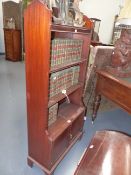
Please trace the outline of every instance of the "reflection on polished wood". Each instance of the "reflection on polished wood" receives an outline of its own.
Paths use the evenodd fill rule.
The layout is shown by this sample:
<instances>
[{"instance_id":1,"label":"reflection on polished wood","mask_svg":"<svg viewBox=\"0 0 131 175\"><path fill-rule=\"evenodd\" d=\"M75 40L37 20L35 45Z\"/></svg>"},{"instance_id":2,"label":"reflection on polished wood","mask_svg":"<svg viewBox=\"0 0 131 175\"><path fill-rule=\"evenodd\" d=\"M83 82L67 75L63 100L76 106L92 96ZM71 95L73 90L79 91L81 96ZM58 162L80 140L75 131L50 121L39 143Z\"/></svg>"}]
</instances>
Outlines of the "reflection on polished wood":
<instances>
[{"instance_id":1,"label":"reflection on polished wood","mask_svg":"<svg viewBox=\"0 0 131 175\"><path fill-rule=\"evenodd\" d=\"M98 104L98 98L99 100L101 95L102 95L119 105L119 106L125 110L129 113L131 114L131 77L127 78L123 78L117 77L103 70L99 70L101 71L97 71L97 81L95 93L95 97L93 111L92 120L94 121L96 117L100 102L100 99Z\"/></svg>"},{"instance_id":2,"label":"reflection on polished wood","mask_svg":"<svg viewBox=\"0 0 131 175\"><path fill-rule=\"evenodd\" d=\"M79 164L74 175L131 175L131 137L119 132L113 131L100 131L95 133L95 135L86 151Z\"/></svg>"}]
</instances>

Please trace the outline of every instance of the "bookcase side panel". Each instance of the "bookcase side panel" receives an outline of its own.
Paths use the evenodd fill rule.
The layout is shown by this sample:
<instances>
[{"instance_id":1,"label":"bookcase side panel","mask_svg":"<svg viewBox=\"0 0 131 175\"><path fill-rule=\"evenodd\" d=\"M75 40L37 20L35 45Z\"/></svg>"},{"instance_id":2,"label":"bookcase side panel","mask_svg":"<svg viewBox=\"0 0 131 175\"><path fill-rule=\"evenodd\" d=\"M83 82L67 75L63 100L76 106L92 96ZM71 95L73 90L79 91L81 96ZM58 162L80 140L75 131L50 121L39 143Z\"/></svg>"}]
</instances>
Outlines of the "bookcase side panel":
<instances>
[{"instance_id":1,"label":"bookcase side panel","mask_svg":"<svg viewBox=\"0 0 131 175\"><path fill-rule=\"evenodd\" d=\"M33 1L27 8L24 14L24 25L25 47L25 51L26 59L25 57L26 67L26 87L27 105L28 139L28 146L29 156L30 156L41 164L43 165L46 160L48 156L48 151L46 151L48 148L48 144L46 136L45 131L48 126L48 92L49 70L50 48L50 40L51 36L50 32L51 12L47 8L45 4L39 1Z\"/></svg>"}]
</instances>

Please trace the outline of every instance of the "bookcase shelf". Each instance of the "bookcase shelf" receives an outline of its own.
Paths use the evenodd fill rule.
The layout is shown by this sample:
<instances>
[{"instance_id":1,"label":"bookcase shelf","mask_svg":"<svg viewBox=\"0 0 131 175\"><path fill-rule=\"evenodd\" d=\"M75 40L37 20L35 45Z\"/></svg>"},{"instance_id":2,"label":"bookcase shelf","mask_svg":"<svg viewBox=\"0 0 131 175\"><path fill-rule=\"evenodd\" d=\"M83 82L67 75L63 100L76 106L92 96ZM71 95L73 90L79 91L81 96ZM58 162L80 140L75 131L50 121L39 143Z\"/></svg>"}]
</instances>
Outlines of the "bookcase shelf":
<instances>
[{"instance_id":1,"label":"bookcase shelf","mask_svg":"<svg viewBox=\"0 0 131 175\"><path fill-rule=\"evenodd\" d=\"M91 35L92 31L87 28L80 28L72 26L57 25L52 23L52 11L48 9L45 3L40 0L33 0L31 4L26 9L24 13L24 27L25 47L26 79L26 87L27 109L28 142L28 165L32 167L34 163L39 166L47 175L51 175L57 166L77 140L82 136L84 123L85 107L83 101L83 93L85 81L87 65L88 61L89 47L91 39Z\"/></svg>"},{"instance_id":2,"label":"bookcase shelf","mask_svg":"<svg viewBox=\"0 0 131 175\"><path fill-rule=\"evenodd\" d=\"M85 108L77 105L75 104L69 103L65 103L63 104L62 104L58 112L58 116L64 118L67 122L70 121L71 121L71 123L81 114L84 112Z\"/></svg>"},{"instance_id":3,"label":"bookcase shelf","mask_svg":"<svg viewBox=\"0 0 131 175\"><path fill-rule=\"evenodd\" d=\"M91 32L91 30L87 28L83 27L80 28L80 27L69 26L67 25L51 24L51 31L57 32L61 32L68 33L66 32L75 33L82 34L83 36L84 32L86 34Z\"/></svg>"},{"instance_id":4,"label":"bookcase shelf","mask_svg":"<svg viewBox=\"0 0 131 175\"><path fill-rule=\"evenodd\" d=\"M77 62L65 64L57 66L56 66L50 70L50 73L58 72L58 71L71 67L78 65L79 65L85 62L86 64L87 60L88 59L84 59L82 60Z\"/></svg>"},{"instance_id":5,"label":"bookcase shelf","mask_svg":"<svg viewBox=\"0 0 131 175\"><path fill-rule=\"evenodd\" d=\"M48 105L48 107L54 106L53 105L66 97L64 94L60 93L58 95L54 96L51 98L50 99ZM71 86L68 90L67 88L67 93L65 94L69 95L73 92L83 87L83 84L81 83L76 84L78 85Z\"/></svg>"},{"instance_id":6,"label":"bookcase shelf","mask_svg":"<svg viewBox=\"0 0 131 175\"><path fill-rule=\"evenodd\" d=\"M48 129L49 137L53 140L54 140L62 133L68 128L70 127L68 126L71 126L73 122L74 121L83 113L85 109L84 108L74 104L66 104L65 102L64 107L61 107L58 112L58 118L57 122L53 123ZM77 112L77 116L76 114Z\"/></svg>"}]
</instances>

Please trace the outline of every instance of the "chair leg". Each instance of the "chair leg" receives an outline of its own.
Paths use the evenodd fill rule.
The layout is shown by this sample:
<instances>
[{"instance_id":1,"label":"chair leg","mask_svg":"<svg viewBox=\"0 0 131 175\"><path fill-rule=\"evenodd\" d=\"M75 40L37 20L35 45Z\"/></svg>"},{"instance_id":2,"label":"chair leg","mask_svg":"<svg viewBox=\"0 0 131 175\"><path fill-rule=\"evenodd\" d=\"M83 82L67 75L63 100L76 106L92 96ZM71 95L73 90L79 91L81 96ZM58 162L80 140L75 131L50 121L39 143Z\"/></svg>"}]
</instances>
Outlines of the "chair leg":
<instances>
[{"instance_id":1,"label":"chair leg","mask_svg":"<svg viewBox=\"0 0 131 175\"><path fill-rule=\"evenodd\" d=\"M97 112L99 108L101 100L101 95L96 95L95 98L93 106L93 112L92 117L92 121L93 123L97 115Z\"/></svg>"}]
</instances>

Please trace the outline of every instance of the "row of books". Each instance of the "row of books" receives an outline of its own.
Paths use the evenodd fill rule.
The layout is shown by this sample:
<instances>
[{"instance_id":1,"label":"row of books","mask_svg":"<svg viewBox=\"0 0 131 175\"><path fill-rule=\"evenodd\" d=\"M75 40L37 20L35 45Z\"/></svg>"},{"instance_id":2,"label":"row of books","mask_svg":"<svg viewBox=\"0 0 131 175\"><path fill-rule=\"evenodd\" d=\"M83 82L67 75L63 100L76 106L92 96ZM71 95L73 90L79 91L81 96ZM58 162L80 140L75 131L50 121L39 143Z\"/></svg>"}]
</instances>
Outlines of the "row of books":
<instances>
[{"instance_id":1,"label":"row of books","mask_svg":"<svg viewBox=\"0 0 131 175\"><path fill-rule=\"evenodd\" d=\"M76 84L78 83L80 68L80 66L74 66L69 68L68 68L58 72L54 73L51 74L50 79L50 84L49 88L50 86L49 98L50 98L60 93L62 93L62 90L66 90L71 87L71 86Z\"/></svg>"},{"instance_id":2,"label":"row of books","mask_svg":"<svg viewBox=\"0 0 131 175\"><path fill-rule=\"evenodd\" d=\"M51 45L51 69L55 67L56 66L68 64L80 61L81 57L82 48L83 42L83 40L73 39L66 39L56 38L58 39L53 39Z\"/></svg>"},{"instance_id":3,"label":"row of books","mask_svg":"<svg viewBox=\"0 0 131 175\"><path fill-rule=\"evenodd\" d=\"M48 121L48 126L49 126L54 123L57 119L58 105L58 103L56 103L56 104L50 107L48 113L49 114Z\"/></svg>"}]
</instances>

